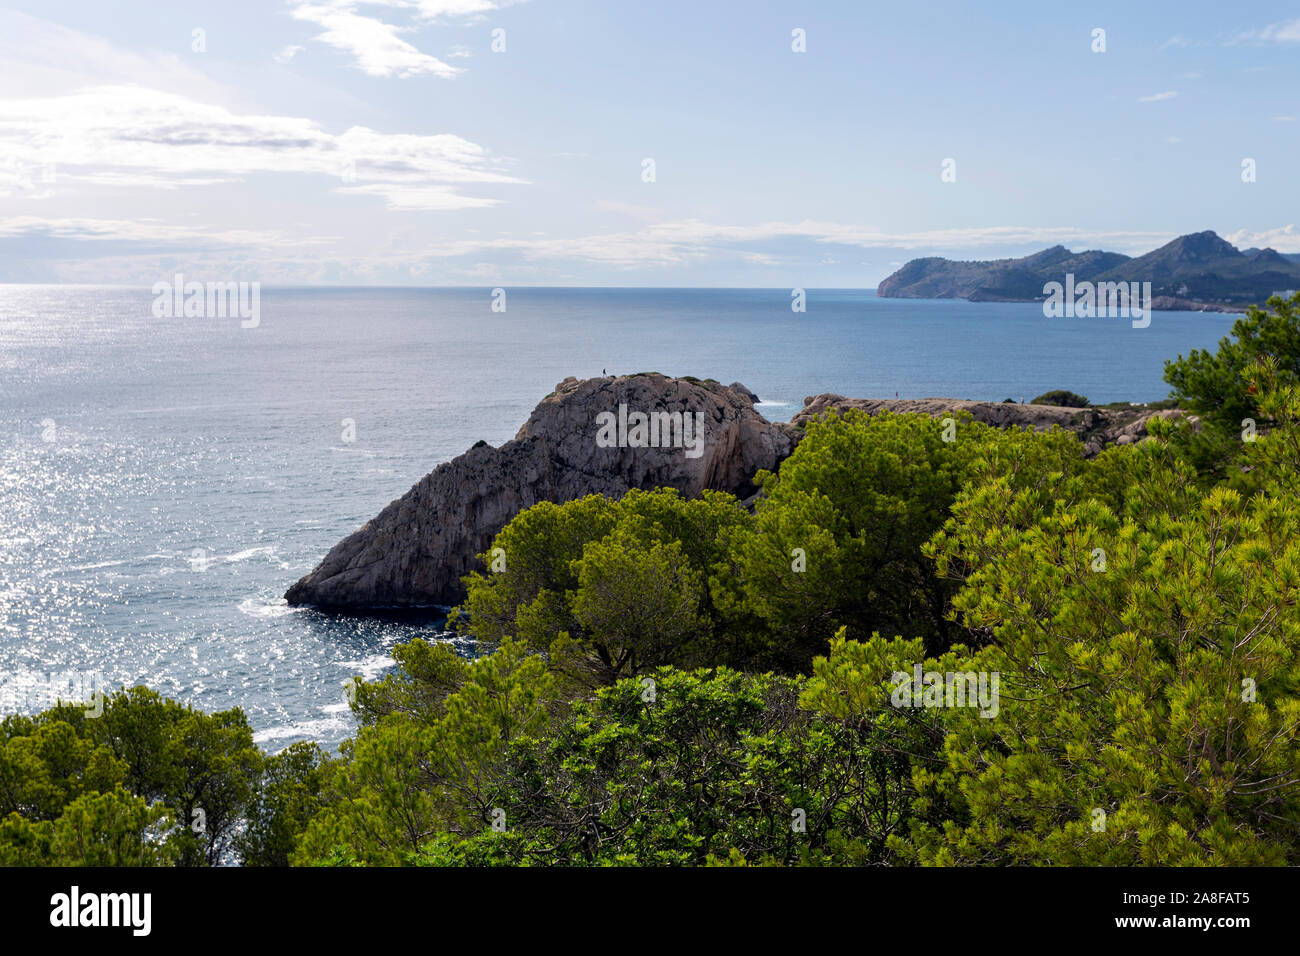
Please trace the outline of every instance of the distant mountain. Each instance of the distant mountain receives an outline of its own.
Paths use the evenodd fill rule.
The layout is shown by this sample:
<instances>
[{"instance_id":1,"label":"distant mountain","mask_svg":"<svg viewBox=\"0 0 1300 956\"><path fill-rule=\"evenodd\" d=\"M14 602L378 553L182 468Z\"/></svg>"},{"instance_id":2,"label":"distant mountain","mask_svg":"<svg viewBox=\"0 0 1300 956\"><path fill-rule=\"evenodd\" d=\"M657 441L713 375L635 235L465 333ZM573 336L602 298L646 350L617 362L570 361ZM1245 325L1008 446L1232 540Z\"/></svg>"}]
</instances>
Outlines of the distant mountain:
<instances>
[{"instance_id":1,"label":"distant mountain","mask_svg":"<svg viewBox=\"0 0 1300 956\"><path fill-rule=\"evenodd\" d=\"M1300 253L1284 253L1280 254L1282 258L1291 262L1300 263ZM1264 251L1273 251L1271 250L1261 250L1256 248L1241 250L1244 255L1250 255Z\"/></svg>"},{"instance_id":2,"label":"distant mountain","mask_svg":"<svg viewBox=\"0 0 1300 956\"><path fill-rule=\"evenodd\" d=\"M1041 299L1045 276L1059 276L1072 271L1079 280L1098 274L1122 263L1129 258L1121 254L1098 251L1075 253L1059 245L1023 258L986 261L956 261L935 257L912 260L880 284L877 291L880 296L919 298L961 298L976 301L1013 301Z\"/></svg>"},{"instance_id":3,"label":"distant mountain","mask_svg":"<svg viewBox=\"0 0 1300 956\"><path fill-rule=\"evenodd\" d=\"M1285 256L1272 249L1239 250L1210 230L1180 237L1138 258L1096 250L1075 253L1059 245L1022 258L984 261L957 261L935 257L912 260L880 283L876 292L883 297L920 298L958 298L973 301L1042 301L1045 283L1065 281L1065 276L1072 273L1075 282L1151 282L1156 309L1219 309L1237 311L1250 303L1261 303L1275 292L1300 289L1300 255Z\"/></svg>"}]
</instances>

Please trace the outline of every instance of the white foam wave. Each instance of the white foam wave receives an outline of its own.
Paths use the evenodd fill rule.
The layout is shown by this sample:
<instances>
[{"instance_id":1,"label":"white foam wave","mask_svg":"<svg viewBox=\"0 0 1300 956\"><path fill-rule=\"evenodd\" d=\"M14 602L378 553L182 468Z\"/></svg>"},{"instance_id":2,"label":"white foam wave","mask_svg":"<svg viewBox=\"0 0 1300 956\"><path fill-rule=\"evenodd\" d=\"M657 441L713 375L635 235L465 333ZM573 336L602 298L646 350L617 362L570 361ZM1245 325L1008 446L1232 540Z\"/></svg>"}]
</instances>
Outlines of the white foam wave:
<instances>
[{"instance_id":1,"label":"white foam wave","mask_svg":"<svg viewBox=\"0 0 1300 956\"><path fill-rule=\"evenodd\" d=\"M372 680L394 664L392 657L386 654L376 654L357 661L341 661L340 665L350 669L351 674L359 674L366 680Z\"/></svg>"},{"instance_id":2,"label":"white foam wave","mask_svg":"<svg viewBox=\"0 0 1300 956\"><path fill-rule=\"evenodd\" d=\"M243 614L260 619L269 619L282 617L296 613L301 609L289 606L285 600L281 598L271 601L259 598L249 597L239 603L238 610Z\"/></svg>"},{"instance_id":3,"label":"white foam wave","mask_svg":"<svg viewBox=\"0 0 1300 956\"><path fill-rule=\"evenodd\" d=\"M283 569L288 569L289 565L278 558L274 548L267 546L257 546L229 555L224 558L226 563L239 563L260 556L264 556Z\"/></svg>"},{"instance_id":4,"label":"white foam wave","mask_svg":"<svg viewBox=\"0 0 1300 956\"><path fill-rule=\"evenodd\" d=\"M352 722L338 717L321 718L299 721L258 731L254 735L254 742L259 744L292 738L305 739L329 739L343 735L352 729Z\"/></svg>"}]
</instances>

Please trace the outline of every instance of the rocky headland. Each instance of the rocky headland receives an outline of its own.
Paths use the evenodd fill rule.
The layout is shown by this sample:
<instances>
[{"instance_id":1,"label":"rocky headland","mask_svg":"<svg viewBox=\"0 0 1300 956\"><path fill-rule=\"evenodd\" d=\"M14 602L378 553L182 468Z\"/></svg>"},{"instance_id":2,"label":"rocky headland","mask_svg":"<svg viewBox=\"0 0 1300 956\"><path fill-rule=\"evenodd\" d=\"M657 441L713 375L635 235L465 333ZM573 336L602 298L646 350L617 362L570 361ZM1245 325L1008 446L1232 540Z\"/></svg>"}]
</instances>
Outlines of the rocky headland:
<instances>
[{"instance_id":1,"label":"rocky headland","mask_svg":"<svg viewBox=\"0 0 1300 956\"><path fill-rule=\"evenodd\" d=\"M1300 256L1282 254L1270 248L1240 250L1210 230L1183 236L1137 258L1100 250L1074 252L1060 245L1021 258L979 261L958 261L934 256L911 260L878 284L879 297L910 298L957 298L972 301L1040 302L1047 298L1046 283L1063 282L1068 273L1078 282L1103 283L1151 283L1152 309L1162 311L1212 311L1241 314L1251 304L1263 303L1273 294L1300 288Z\"/></svg>"},{"instance_id":2,"label":"rocky headland","mask_svg":"<svg viewBox=\"0 0 1300 956\"><path fill-rule=\"evenodd\" d=\"M477 556L486 551L495 535L518 513L542 501L561 503L593 492L617 498L635 488L673 487L690 497L712 488L747 498L757 491L752 481L758 470L774 470L801 440L807 421L851 407L868 411L920 412L936 417L965 410L976 420L999 427L1064 428L1080 434L1087 455L1095 455L1108 445L1142 440L1150 417L1179 415L1179 410L1156 411L1142 406L1069 408L1061 406L967 401L939 398L888 400L854 399L828 393L810 397L788 423L769 422L753 407L758 397L742 385L649 374L563 381L536 408L514 438L497 448L481 442L457 458L441 464L370 521L335 545L314 570L290 587L285 596L290 604L354 613L453 606L465 596L461 577L480 566ZM656 447L604 447L596 440L598 416L622 406L653 415L701 414L704 438L697 457L665 440Z\"/></svg>"}]
</instances>

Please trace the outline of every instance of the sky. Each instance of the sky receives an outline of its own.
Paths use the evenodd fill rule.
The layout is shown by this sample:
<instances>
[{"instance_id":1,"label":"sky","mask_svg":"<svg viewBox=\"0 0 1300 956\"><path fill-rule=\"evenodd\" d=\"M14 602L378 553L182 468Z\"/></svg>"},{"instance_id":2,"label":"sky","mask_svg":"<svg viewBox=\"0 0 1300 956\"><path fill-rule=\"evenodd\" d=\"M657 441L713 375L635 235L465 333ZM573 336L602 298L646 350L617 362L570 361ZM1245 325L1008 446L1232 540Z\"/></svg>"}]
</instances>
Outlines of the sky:
<instances>
[{"instance_id":1,"label":"sky","mask_svg":"<svg viewBox=\"0 0 1300 956\"><path fill-rule=\"evenodd\" d=\"M1023 255L1054 244L1141 254L1181 234L1211 229L1238 245L1300 251L1300 4L1262 2L974 3L762 2L758 0L173 0L166 3L39 0L0 7L0 282L151 284L179 272L196 281L258 280L270 284L870 288L909 259L928 254L975 260Z\"/></svg>"}]
</instances>

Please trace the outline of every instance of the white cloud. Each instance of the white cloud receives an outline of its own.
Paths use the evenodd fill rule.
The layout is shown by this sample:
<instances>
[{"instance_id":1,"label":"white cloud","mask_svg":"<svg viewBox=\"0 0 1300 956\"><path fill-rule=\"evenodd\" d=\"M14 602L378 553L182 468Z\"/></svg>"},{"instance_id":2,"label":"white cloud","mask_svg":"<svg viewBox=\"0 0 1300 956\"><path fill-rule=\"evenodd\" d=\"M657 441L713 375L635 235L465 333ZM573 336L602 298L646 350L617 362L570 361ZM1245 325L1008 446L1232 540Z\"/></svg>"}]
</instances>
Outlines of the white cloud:
<instances>
[{"instance_id":1,"label":"white cloud","mask_svg":"<svg viewBox=\"0 0 1300 956\"><path fill-rule=\"evenodd\" d=\"M494 206L500 204L502 200L465 196L448 187L436 185L411 185L383 183L358 186L347 186L336 189L338 193L356 195L379 196L386 200L387 208L398 211L443 211Z\"/></svg>"},{"instance_id":2,"label":"white cloud","mask_svg":"<svg viewBox=\"0 0 1300 956\"><path fill-rule=\"evenodd\" d=\"M7 155L0 159L0 197L12 196L33 199L47 198L53 194L53 185L56 175L54 167L49 164L37 164L30 161L21 161L18 156Z\"/></svg>"},{"instance_id":3,"label":"white cloud","mask_svg":"<svg viewBox=\"0 0 1300 956\"><path fill-rule=\"evenodd\" d=\"M1172 99L1178 96L1177 91L1167 91L1146 96L1140 98L1138 102L1158 102Z\"/></svg>"},{"instance_id":4,"label":"white cloud","mask_svg":"<svg viewBox=\"0 0 1300 956\"><path fill-rule=\"evenodd\" d=\"M66 93L91 85L154 85L164 76L169 91L209 100L221 100L226 91L193 66L196 57L162 52L137 53L115 45L104 39L15 11L0 9L0 90L7 97L25 97ZM188 53L188 32L184 49Z\"/></svg>"},{"instance_id":5,"label":"white cloud","mask_svg":"<svg viewBox=\"0 0 1300 956\"><path fill-rule=\"evenodd\" d=\"M302 52L305 48L299 45L288 45L273 56L275 62L282 64L287 63L293 59L297 53Z\"/></svg>"},{"instance_id":6,"label":"white cloud","mask_svg":"<svg viewBox=\"0 0 1300 956\"><path fill-rule=\"evenodd\" d=\"M1095 232L1079 229L1043 227L998 227L936 230L905 233L887 232L874 227L838 223L807 221L796 223L773 222L750 225L720 225L693 219L651 224L637 231L564 238L523 239L510 237L456 240L422 250L420 254L438 259L514 250L531 259L575 259L627 268L675 266L718 255L742 257L770 256L774 253L743 248L748 243L801 240L866 248L946 250L1003 247L1047 246L1058 243L1116 248L1123 251L1145 252L1174 238L1173 233L1145 232Z\"/></svg>"},{"instance_id":7,"label":"white cloud","mask_svg":"<svg viewBox=\"0 0 1300 956\"><path fill-rule=\"evenodd\" d=\"M14 179L33 178L32 171L53 168L57 181L83 182L105 186L148 186L162 188L227 181L255 173L314 174L336 177L348 185L389 184L425 191L434 205L421 207L443 209L487 205L494 201L463 197L454 203L452 184L516 184L524 181L503 172L502 164L480 146L455 135L386 134L358 126L335 136L310 119L286 116L239 114L222 107L142 87L111 86L88 89L62 96L0 101L0 151L18 173L0 177L0 192L17 190ZM395 208L414 208L410 202L401 204L386 196Z\"/></svg>"},{"instance_id":8,"label":"white cloud","mask_svg":"<svg viewBox=\"0 0 1300 956\"><path fill-rule=\"evenodd\" d=\"M1300 17L1291 20L1283 21L1257 29L1242 31L1229 36L1221 35L1211 42L1221 46L1262 45L1280 45L1300 43ZM1160 50L1168 48L1203 47L1207 45L1207 41L1192 40L1182 35L1175 35L1161 45Z\"/></svg>"},{"instance_id":9,"label":"white cloud","mask_svg":"<svg viewBox=\"0 0 1300 956\"><path fill-rule=\"evenodd\" d=\"M509 4L509 0L364 0L289 0L293 18L325 28L315 39L352 56L357 67L370 76L404 78L428 73L448 80L464 70L423 52L398 34L412 31L414 26L403 27L360 12L362 7L382 6L406 11L419 23L429 24L449 20L471 21ZM462 58L470 56L470 51L462 45L455 45L449 57Z\"/></svg>"},{"instance_id":10,"label":"white cloud","mask_svg":"<svg viewBox=\"0 0 1300 956\"><path fill-rule=\"evenodd\" d=\"M494 0L375 0L391 6L415 8L422 19L433 20L450 18L469 19L507 5L509 1L501 2Z\"/></svg>"},{"instance_id":11,"label":"white cloud","mask_svg":"<svg viewBox=\"0 0 1300 956\"><path fill-rule=\"evenodd\" d=\"M1278 228L1258 232L1243 229L1224 235L1225 239L1240 248L1271 248L1283 253L1300 253L1300 232L1293 223Z\"/></svg>"},{"instance_id":12,"label":"white cloud","mask_svg":"<svg viewBox=\"0 0 1300 956\"><path fill-rule=\"evenodd\" d=\"M399 27L356 13L355 3L324 2L296 3L292 12L293 18L314 23L325 29L314 39L352 55L358 68L368 75L378 77L408 77L427 73L443 78L455 77L462 70L421 51L398 36Z\"/></svg>"},{"instance_id":13,"label":"white cloud","mask_svg":"<svg viewBox=\"0 0 1300 956\"><path fill-rule=\"evenodd\" d=\"M605 211L627 216L641 221L652 222L663 218L661 211L654 207L615 200L598 200L595 204L598 209Z\"/></svg>"},{"instance_id":14,"label":"white cloud","mask_svg":"<svg viewBox=\"0 0 1300 956\"><path fill-rule=\"evenodd\" d=\"M1229 41L1230 45L1248 44L1259 45L1284 44L1295 44L1300 43L1300 18L1290 20L1269 25L1261 29L1242 32Z\"/></svg>"},{"instance_id":15,"label":"white cloud","mask_svg":"<svg viewBox=\"0 0 1300 956\"><path fill-rule=\"evenodd\" d=\"M71 174L66 172L53 174L56 181L82 183L119 188L144 187L153 189L174 190L179 188L217 185L243 181L238 177L182 177L160 180L155 175L112 171L95 171Z\"/></svg>"},{"instance_id":16,"label":"white cloud","mask_svg":"<svg viewBox=\"0 0 1300 956\"><path fill-rule=\"evenodd\" d=\"M276 231L236 229L217 229L170 224L152 219L126 220L69 217L64 219L29 216L0 217L0 238L44 237L89 242L99 241L161 243L177 246L201 245L243 247L262 246L314 246L329 243L332 239L318 236L295 238Z\"/></svg>"}]
</instances>

